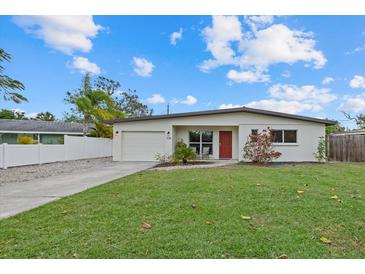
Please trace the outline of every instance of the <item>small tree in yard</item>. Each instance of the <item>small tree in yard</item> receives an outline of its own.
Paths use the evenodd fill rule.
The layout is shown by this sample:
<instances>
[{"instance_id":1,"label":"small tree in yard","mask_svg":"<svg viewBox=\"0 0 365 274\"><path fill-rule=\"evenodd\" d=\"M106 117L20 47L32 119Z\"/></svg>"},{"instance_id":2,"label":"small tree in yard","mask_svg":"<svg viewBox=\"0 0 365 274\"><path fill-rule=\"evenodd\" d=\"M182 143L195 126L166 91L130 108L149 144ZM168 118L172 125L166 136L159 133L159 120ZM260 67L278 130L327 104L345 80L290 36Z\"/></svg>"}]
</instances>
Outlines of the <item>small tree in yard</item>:
<instances>
[{"instance_id":1,"label":"small tree in yard","mask_svg":"<svg viewBox=\"0 0 365 274\"><path fill-rule=\"evenodd\" d=\"M196 154L193 150L193 149L183 142L182 138L181 140L177 141L176 145L175 146L175 151L173 155L173 159L176 161L181 161L185 164L186 164L188 160L195 160L196 158Z\"/></svg>"},{"instance_id":2,"label":"small tree in yard","mask_svg":"<svg viewBox=\"0 0 365 274\"><path fill-rule=\"evenodd\" d=\"M275 151L272 147L272 137L270 128L266 129L268 130L264 130L260 133L258 132L254 134L250 134L245 145L243 149L244 153L243 157L250 160L254 163L261 164L265 164L271 161L280 157L282 153Z\"/></svg>"}]
</instances>

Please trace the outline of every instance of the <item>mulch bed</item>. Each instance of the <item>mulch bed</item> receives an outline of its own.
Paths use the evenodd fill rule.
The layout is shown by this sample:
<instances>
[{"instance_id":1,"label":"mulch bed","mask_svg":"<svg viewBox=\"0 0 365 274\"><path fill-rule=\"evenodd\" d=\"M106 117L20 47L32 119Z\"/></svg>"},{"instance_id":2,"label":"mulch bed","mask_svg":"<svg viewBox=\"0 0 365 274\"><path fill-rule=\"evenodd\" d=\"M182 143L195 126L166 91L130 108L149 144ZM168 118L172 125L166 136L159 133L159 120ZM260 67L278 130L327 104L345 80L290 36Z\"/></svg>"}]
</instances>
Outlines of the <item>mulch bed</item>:
<instances>
[{"instance_id":1,"label":"mulch bed","mask_svg":"<svg viewBox=\"0 0 365 274\"><path fill-rule=\"evenodd\" d=\"M200 165L204 165L213 164L216 162L210 161L189 161L185 164L184 164L181 162L170 162L160 163L154 167L161 167L178 166L185 166Z\"/></svg>"}]
</instances>

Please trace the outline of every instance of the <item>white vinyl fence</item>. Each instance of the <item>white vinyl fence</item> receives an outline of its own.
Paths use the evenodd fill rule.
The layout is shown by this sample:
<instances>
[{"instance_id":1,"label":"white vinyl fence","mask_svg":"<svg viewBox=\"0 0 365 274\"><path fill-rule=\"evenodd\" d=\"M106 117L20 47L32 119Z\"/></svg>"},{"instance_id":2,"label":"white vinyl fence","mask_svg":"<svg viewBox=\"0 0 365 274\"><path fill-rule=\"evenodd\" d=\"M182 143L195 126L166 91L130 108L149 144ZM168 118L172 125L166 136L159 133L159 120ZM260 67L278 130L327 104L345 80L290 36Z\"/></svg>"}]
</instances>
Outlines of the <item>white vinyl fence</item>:
<instances>
[{"instance_id":1,"label":"white vinyl fence","mask_svg":"<svg viewBox=\"0 0 365 274\"><path fill-rule=\"evenodd\" d=\"M112 140L107 138L96 138L88 137L68 136L64 136L64 144L57 145L45 144L28 145L12 144L0 144L0 168L47 163L72 160L106 157L112 156Z\"/></svg>"}]
</instances>

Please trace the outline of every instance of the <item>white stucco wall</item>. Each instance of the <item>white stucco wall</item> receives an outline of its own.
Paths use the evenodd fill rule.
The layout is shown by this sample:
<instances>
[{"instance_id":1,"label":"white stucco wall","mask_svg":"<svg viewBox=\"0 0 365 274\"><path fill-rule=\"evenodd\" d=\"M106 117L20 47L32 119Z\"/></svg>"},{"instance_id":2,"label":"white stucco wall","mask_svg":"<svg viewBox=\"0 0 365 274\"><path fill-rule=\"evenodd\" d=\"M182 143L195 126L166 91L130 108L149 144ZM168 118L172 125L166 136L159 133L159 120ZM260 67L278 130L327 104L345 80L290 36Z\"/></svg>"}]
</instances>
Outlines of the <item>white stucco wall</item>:
<instances>
[{"instance_id":1,"label":"white stucco wall","mask_svg":"<svg viewBox=\"0 0 365 274\"><path fill-rule=\"evenodd\" d=\"M318 123L288 118L275 117L267 115L241 112L243 113L234 113L206 115L189 117L175 118L117 123L113 127L114 132L113 145L113 160L120 161L122 148L121 141L122 131L164 131L166 135L165 142L165 153L172 154L174 145L177 139L182 138L188 144L188 131L191 129L209 129L213 130L213 148L214 158L219 158L219 130L232 130L232 158L242 160L242 149L252 128L261 130L270 127L274 129L288 129L297 130L297 144L284 144L276 145L275 148L283 154L277 161L316 161L313 155L316 151L319 139L318 138L325 135L325 125ZM171 137L169 139L168 131Z\"/></svg>"}]
</instances>

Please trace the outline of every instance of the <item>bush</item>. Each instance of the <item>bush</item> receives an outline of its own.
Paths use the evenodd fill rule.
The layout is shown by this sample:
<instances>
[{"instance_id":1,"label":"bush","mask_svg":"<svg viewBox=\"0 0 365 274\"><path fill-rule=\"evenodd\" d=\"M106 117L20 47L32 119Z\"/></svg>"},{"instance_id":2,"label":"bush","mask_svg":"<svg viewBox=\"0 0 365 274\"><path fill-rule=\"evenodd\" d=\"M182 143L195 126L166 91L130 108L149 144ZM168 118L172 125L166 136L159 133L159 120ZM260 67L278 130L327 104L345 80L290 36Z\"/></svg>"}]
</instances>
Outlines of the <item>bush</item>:
<instances>
[{"instance_id":1,"label":"bush","mask_svg":"<svg viewBox=\"0 0 365 274\"><path fill-rule=\"evenodd\" d=\"M172 156L167 154L164 154L156 153L155 158L159 163L164 164L162 163L167 163L172 161Z\"/></svg>"},{"instance_id":2,"label":"bush","mask_svg":"<svg viewBox=\"0 0 365 274\"><path fill-rule=\"evenodd\" d=\"M259 132L255 134L250 134L243 149L244 153L243 157L250 160L254 163L265 164L271 161L280 157L282 153L275 151L272 147L272 140L271 131L269 127L267 130L263 130L260 134Z\"/></svg>"},{"instance_id":3,"label":"bush","mask_svg":"<svg viewBox=\"0 0 365 274\"><path fill-rule=\"evenodd\" d=\"M177 142L175 146L175 151L173 155L173 159L176 161L181 161L185 164L186 164L188 160L195 160L197 156L196 155L192 148L191 148L186 144L184 143L182 139L178 141Z\"/></svg>"},{"instance_id":4,"label":"bush","mask_svg":"<svg viewBox=\"0 0 365 274\"><path fill-rule=\"evenodd\" d=\"M314 157L320 162L326 161L327 160L326 151L326 141L324 137L319 137L319 140L317 148L317 152L315 154L314 152Z\"/></svg>"},{"instance_id":5,"label":"bush","mask_svg":"<svg viewBox=\"0 0 365 274\"><path fill-rule=\"evenodd\" d=\"M35 144L39 143L37 141L33 139L33 137L25 135L19 135L17 139L17 144Z\"/></svg>"}]
</instances>

